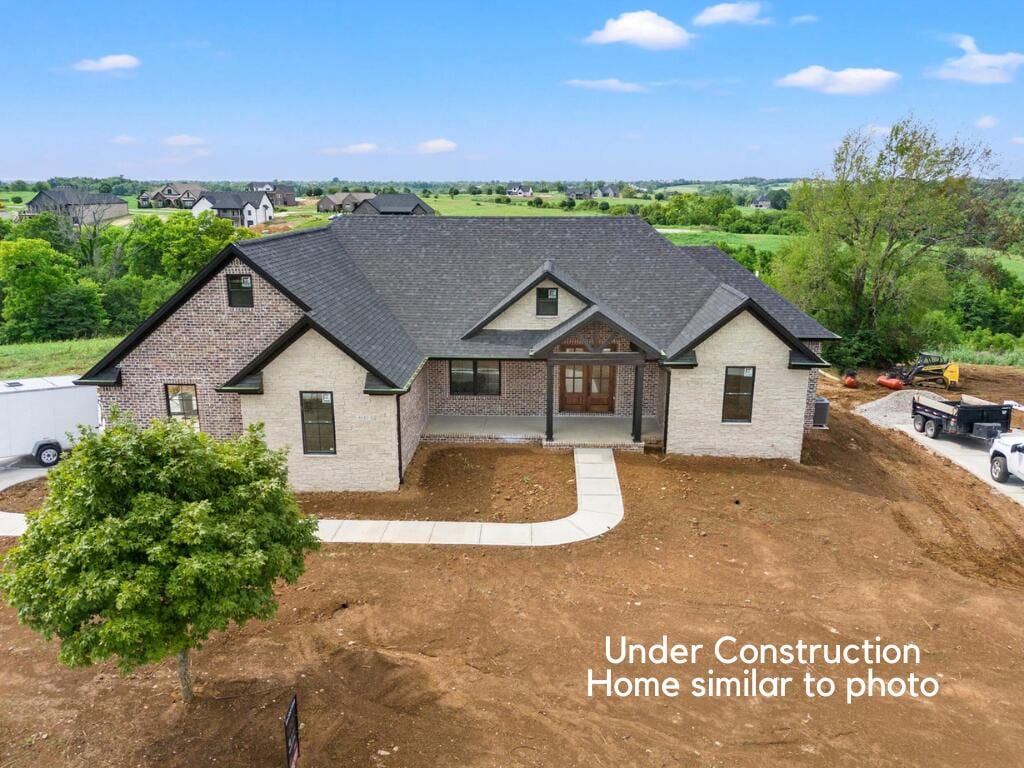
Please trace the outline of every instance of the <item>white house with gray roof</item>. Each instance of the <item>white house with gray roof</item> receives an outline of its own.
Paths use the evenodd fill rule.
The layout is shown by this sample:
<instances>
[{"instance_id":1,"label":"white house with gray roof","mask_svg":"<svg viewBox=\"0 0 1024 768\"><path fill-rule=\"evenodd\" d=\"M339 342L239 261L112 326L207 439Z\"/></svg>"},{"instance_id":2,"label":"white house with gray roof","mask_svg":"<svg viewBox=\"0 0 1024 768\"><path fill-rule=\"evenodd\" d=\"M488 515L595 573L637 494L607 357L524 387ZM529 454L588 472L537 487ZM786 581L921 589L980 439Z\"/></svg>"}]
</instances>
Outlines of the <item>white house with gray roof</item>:
<instances>
[{"instance_id":1,"label":"white house with gray roof","mask_svg":"<svg viewBox=\"0 0 1024 768\"><path fill-rule=\"evenodd\" d=\"M326 227L233 243L79 380L97 386L105 414L115 404L139 421L168 416L192 420L217 438L238 434L247 424L264 423L269 445L289 448L290 478L298 490L394 490L421 441L530 441L547 446L603 445L626 450L656 445L671 453L778 458L799 462L805 429L809 429L822 342L837 338L717 248L674 246L639 218L501 218L408 216L342 216Z\"/></svg>"},{"instance_id":2,"label":"white house with gray roof","mask_svg":"<svg viewBox=\"0 0 1024 768\"><path fill-rule=\"evenodd\" d=\"M193 216L197 216L206 211L213 211L218 217L230 219L236 227L248 227L271 222L274 217L274 206L267 192L204 192L192 207Z\"/></svg>"}]
</instances>

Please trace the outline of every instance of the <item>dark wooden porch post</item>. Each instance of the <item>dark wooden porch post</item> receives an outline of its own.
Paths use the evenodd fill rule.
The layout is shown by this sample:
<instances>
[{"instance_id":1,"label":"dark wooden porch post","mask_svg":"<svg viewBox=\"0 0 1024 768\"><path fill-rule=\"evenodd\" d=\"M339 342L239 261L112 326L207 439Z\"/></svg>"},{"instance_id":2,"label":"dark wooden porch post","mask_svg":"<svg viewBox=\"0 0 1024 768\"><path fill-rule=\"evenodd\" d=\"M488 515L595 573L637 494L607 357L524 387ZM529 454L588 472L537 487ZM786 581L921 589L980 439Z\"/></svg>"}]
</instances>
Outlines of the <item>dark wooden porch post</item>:
<instances>
[{"instance_id":1,"label":"dark wooden porch post","mask_svg":"<svg viewBox=\"0 0 1024 768\"><path fill-rule=\"evenodd\" d=\"M554 363L549 361L547 365L547 381L546 404L546 438L549 442L553 440L553 430L554 382Z\"/></svg>"},{"instance_id":2,"label":"dark wooden porch post","mask_svg":"<svg viewBox=\"0 0 1024 768\"><path fill-rule=\"evenodd\" d=\"M634 367L635 374L634 379L632 436L634 442L641 442L642 438L642 419L643 397L643 385L644 365L642 362Z\"/></svg>"}]
</instances>

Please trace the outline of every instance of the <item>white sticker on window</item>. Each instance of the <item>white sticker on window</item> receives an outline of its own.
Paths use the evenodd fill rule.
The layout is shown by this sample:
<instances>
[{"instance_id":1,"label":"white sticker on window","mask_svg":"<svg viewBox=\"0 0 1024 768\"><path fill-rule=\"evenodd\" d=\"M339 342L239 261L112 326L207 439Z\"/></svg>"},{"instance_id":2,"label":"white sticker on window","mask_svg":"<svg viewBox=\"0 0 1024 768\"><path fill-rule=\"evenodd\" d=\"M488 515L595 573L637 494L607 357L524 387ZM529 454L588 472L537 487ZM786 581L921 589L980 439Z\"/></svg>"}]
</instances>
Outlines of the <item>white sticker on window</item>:
<instances>
[{"instance_id":1,"label":"white sticker on window","mask_svg":"<svg viewBox=\"0 0 1024 768\"><path fill-rule=\"evenodd\" d=\"M252 281L251 276L247 275L241 276L241 286L245 288L250 288L252 285Z\"/></svg>"},{"instance_id":2,"label":"white sticker on window","mask_svg":"<svg viewBox=\"0 0 1024 768\"><path fill-rule=\"evenodd\" d=\"M322 404L331 404L332 400L332 395L329 393L324 393L322 396Z\"/></svg>"}]
</instances>

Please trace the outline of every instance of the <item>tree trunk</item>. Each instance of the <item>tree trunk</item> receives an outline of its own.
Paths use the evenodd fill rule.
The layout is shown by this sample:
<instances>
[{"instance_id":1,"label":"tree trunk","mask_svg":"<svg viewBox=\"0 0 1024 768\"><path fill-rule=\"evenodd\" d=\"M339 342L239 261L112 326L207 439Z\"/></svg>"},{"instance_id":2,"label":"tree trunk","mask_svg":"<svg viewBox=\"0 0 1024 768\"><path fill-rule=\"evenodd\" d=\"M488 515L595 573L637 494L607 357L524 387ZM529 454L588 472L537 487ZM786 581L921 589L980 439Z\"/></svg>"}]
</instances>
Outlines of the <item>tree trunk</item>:
<instances>
[{"instance_id":1,"label":"tree trunk","mask_svg":"<svg viewBox=\"0 0 1024 768\"><path fill-rule=\"evenodd\" d=\"M185 649L178 653L177 662L178 675L184 702L191 703L194 699L190 667L189 650Z\"/></svg>"}]
</instances>

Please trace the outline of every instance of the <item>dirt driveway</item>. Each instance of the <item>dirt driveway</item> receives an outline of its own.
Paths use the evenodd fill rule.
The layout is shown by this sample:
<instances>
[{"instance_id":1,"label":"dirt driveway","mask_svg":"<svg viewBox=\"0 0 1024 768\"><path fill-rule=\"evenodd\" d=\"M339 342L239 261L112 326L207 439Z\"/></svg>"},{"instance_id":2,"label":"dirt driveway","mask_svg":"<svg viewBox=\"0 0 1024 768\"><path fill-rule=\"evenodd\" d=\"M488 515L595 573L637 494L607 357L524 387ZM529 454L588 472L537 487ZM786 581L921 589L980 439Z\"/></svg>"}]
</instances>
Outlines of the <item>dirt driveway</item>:
<instances>
[{"instance_id":1,"label":"dirt driveway","mask_svg":"<svg viewBox=\"0 0 1024 768\"><path fill-rule=\"evenodd\" d=\"M311 559L300 584L282 591L278 617L217 635L195 656L199 703L185 711L178 700L172 663L159 664L122 679L110 665L67 671L56 662L56 648L17 624L12 610L0 607L0 766L279 766L282 716L291 693L298 692L302 716L303 767L348 765L399 766L987 766L1019 765L1024 743L1024 667L1020 662L1024 616L1024 542L1019 509L898 434L885 433L838 407L830 430L810 435L805 464L622 454L616 459L628 514L619 528L594 541L553 549L491 549L330 545ZM622 633L637 641L711 642L725 632L753 642L853 642L876 636L921 645L923 674L941 675L942 692L932 701L882 699L847 705L835 699L587 699L586 670L601 666L604 635ZM635 674L655 674L653 667L637 666Z\"/></svg>"}]
</instances>

